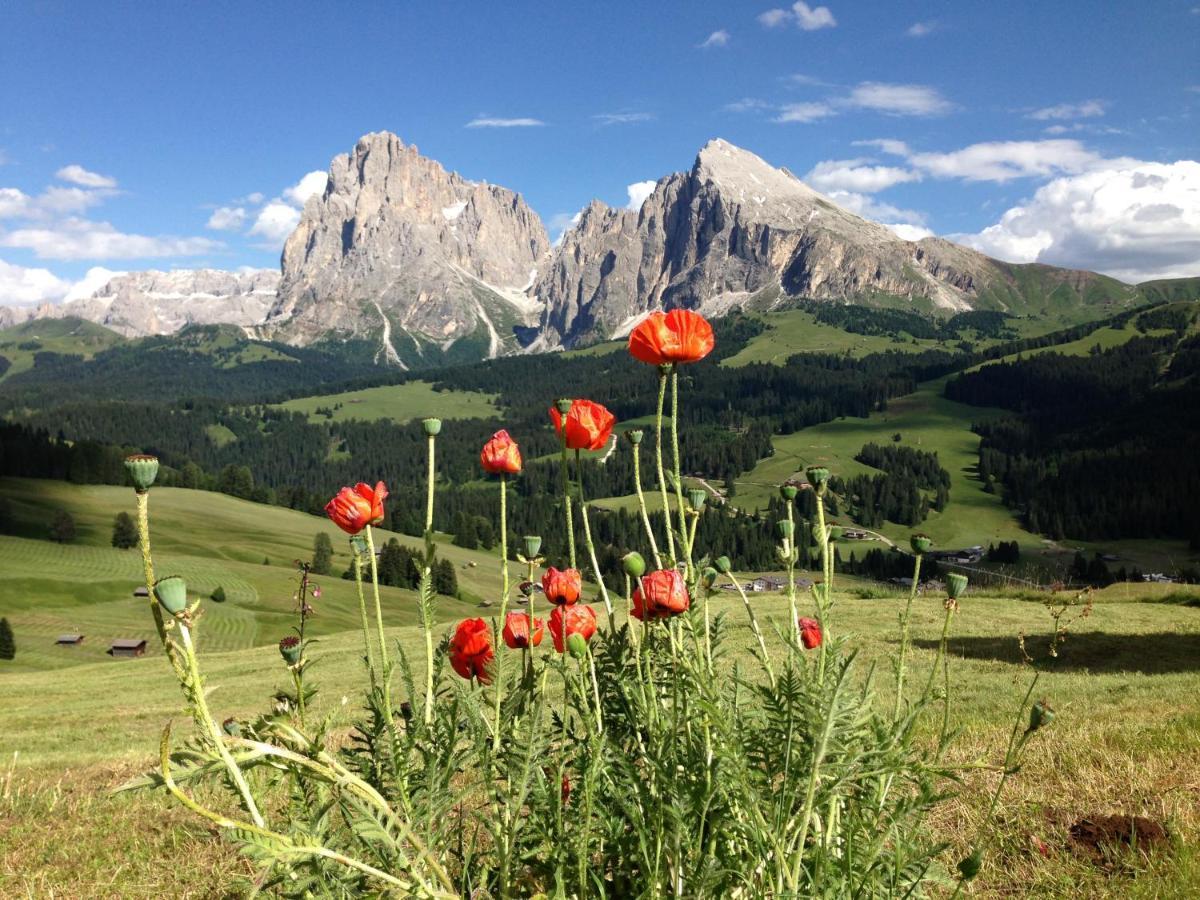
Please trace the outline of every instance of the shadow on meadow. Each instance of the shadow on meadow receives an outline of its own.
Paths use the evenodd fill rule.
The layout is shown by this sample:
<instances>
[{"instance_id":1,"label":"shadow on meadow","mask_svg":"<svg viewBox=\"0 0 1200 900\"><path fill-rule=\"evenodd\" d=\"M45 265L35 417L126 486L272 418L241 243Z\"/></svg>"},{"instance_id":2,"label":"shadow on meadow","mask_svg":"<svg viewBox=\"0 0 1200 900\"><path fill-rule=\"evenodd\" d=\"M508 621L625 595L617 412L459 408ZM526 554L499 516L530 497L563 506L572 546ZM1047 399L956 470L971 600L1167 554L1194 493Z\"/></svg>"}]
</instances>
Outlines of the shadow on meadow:
<instances>
[{"instance_id":1,"label":"shadow on meadow","mask_svg":"<svg viewBox=\"0 0 1200 900\"><path fill-rule=\"evenodd\" d=\"M1057 658L1047 653L1052 637L1050 633L1036 633L1025 636L1025 648L1037 666L1048 671L1087 671L1098 674L1113 673L1169 674L1200 671L1200 633L1173 633L1169 632L1134 634L1099 632L1073 632L1059 645ZM1017 638L1013 636L950 638L948 652L954 657L1020 664L1024 662ZM923 639L914 641L914 646L936 653L939 641Z\"/></svg>"}]
</instances>

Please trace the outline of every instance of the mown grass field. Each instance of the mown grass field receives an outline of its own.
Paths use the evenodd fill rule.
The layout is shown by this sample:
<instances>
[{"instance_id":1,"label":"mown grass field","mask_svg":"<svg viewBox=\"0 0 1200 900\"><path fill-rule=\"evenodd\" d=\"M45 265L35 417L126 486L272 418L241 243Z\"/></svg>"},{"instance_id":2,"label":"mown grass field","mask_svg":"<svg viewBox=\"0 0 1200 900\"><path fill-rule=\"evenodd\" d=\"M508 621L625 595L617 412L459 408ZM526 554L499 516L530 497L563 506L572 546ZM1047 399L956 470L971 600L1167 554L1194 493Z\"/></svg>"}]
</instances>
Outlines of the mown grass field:
<instances>
[{"instance_id":1,"label":"mown grass field","mask_svg":"<svg viewBox=\"0 0 1200 900\"><path fill-rule=\"evenodd\" d=\"M340 393L312 396L283 402L282 408L307 414L311 422L356 420L369 421L387 419L400 423L427 416L433 413L444 419L489 418L496 416L495 395L464 391L435 391L431 384L420 380L397 385L370 388ZM316 411L320 408L332 410L332 418Z\"/></svg>"}]
</instances>

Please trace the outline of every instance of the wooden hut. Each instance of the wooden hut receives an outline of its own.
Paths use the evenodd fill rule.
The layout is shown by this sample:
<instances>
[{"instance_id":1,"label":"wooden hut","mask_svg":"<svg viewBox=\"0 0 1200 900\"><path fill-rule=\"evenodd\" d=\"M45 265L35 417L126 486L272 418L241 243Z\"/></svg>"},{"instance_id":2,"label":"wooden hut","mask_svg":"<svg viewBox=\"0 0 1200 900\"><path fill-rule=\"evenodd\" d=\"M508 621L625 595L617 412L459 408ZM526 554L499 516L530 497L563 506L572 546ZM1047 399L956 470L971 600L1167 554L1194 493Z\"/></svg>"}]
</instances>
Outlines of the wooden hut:
<instances>
[{"instance_id":1,"label":"wooden hut","mask_svg":"<svg viewBox=\"0 0 1200 900\"><path fill-rule=\"evenodd\" d=\"M61 634L56 638L56 646L72 647L76 647L82 644L84 640L84 635L72 633Z\"/></svg>"},{"instance_id":2,"label":"wooden hut","mask_svg":"<svg viewBox=\"0 0 1200 900\"><path fill-rule=\"evenodd\" d=\"M117 639L112 641L109 652L114 658L119 657L139 657L145 654L147 643L145 639Z\"/></svg>"}]
</instances>

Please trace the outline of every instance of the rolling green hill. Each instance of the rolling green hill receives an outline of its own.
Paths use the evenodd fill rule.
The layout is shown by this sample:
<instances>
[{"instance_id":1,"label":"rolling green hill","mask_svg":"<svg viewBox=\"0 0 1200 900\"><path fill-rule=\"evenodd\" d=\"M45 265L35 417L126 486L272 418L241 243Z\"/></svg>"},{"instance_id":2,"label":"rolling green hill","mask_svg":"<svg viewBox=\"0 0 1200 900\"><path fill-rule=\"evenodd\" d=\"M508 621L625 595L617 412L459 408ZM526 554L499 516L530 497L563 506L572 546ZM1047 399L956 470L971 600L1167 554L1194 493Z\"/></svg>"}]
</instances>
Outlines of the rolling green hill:
<instances>
[{"instance_id":1,"label":"rolling green hill","mask_svg":"<svg viewBox=\"0 0 1200 900\"><path fill-rule=\"evenodd\" d=\"M500 414L495 404L496 396L468 391L437 391L426 381L411 381L405 383L301 398L287 401L279 405L282 409L306 413L311 421L344 421L355 419L366 421L386 419L400 424L436 413L442 419L493 418ZM317 410L329 410L327 414Z\"/></svg>"},{"instance_id":2,"label":"rolling green hill","mask_svg":"<svg viewBox=\"0 0 1200 900\"><path fill-rule=\"evenodd\" d=\"M0 382L33 368L35 355L40 352L76 355L88 360L98 353L123 343L125 339L107 328L78 318L69 317L60 319L40 319L27 322L0 331L0 355L9 361L10 366L0 373Z\"/></svg>"}]
</instances>

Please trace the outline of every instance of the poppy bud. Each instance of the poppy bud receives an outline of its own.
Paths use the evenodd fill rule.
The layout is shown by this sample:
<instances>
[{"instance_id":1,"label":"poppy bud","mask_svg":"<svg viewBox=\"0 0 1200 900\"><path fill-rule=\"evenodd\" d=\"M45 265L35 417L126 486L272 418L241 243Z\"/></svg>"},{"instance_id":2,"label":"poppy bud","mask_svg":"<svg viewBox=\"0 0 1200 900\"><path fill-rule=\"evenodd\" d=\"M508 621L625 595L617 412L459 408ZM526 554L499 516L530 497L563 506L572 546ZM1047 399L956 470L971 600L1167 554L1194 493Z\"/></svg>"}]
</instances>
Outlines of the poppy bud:
<instances>
[{"instance_id":1,"label":"poppy bud","mask_svg":"<svg viewBox=\"0 0 1200 900\"><path fill-rule=\"evenodd\" d=\"M177 615L186 611L187 601L187 589L185 580L177 576L169 576L158 581L154 587L154 594L161 606L172 615Z\"/></svg>"},{"instance_id":2,"label":"poppy bud","mask_svg":"<svg viewBox=\"0 0 1200 900\"><path fill-rule=\"evenodd\" d=\"M241 737L241 729L240 724L234 717L229 717L222 722L222 728L226 734L232 737Z\"/></svg>"},{"instance_id":3,"label":"poppy bud","mask_svg":"<svg viewBox=\"0 0 1200 900\"><path fill-rule=\"evenodd\" d=\"M777 530L781 538L788 539L792 537L794 529L793 521L786 520L779 520L776 524Z\"/></svg>"},{"instance_id":4,"label":"poppy bud","mask_svg":"<svg viewBox=\"0 0 1200 900\"><path fill-rule=\"evenodd\" d=\"M946 576L947 597L956 600L960 598L967 588L968 582L967 576L957 573L951 573Z\"/></svg>"},{"instance_id":5,"label":"poppy bud","mask_svg":"<svg viewBox=\"0 0 1200 900\"><path fill-rule=\"evenodd\" d=\"M702 571L702 581L707 588L711 588L715 583L719 573L716 568L709 566Z\"/></svg>"},{"instance_id":6,"label":"poppy bud","mask_svg":"<svg viewBox=\"0 0 1200 900\"><path fill-rule=\"evenodd\" d=\"M555 407L559 413L565 416L569 413L574 402L573 399L567 398L561 398L555 401Z\"/></svg>"},{"instance_id":7,"label":"poppy bud","mask_svg":"<svg viewBox=\"0 0 1200 900\"><path fill-rule=\"evenodd\" d=\"M576 632L568 635L566 641L567 648L571 655L577 658L582 658L586 656L588 646L587 641L582 634Z\"/></svg>"},{"instance_id":8,"label":"poppy bud","mask_svg":"<svg viewBox=\"0 0 1200 900\"><path fill-rule=\"evenodd\" d=\"M302 645L300 639L295 636L289 636L282 639L279 643L279 650L282 657L289 666L296 666L300 661L302 650Z\"/></svg>"},{"instance_id":9,"label":"poppy bud","mask_svg":"<svg viewBox=\"0 0 1200 900\"><path fill-rule=\"evenodd\" d=\"M533 560L537 558L541 548L542 540L540 536L534 535L527 535L523 537L526 560Z\"/></svg>"},{"instance_id":10,"label":"poppy bud","mask_svg":"<svg viewBox=\"0 0 1200 900\"><path fill-rule=\"evenodd\" d=\"M1042 727L1051 724L1055 717L1055 712L1047 701L1043 699L1038 701L1032 706L1030 714L1029 732L1034 732L1038 730Z\"/></svg>"},{"instance_id":11,"label":"poppy bud","mask_svg":"<svg viewBox=\"0 0 1200 900\"><path fill-rule=\"evenodd\" d=\"M809 617L799 617L798 622L803 648L811 650L821 645L823 638L823 633L819 622Z\"/></svg>"},{"instance_id":12,"label":"poppy bud","mask_svg":"<svg viewBox=\"0 0 1200 900\"><path fill-rule=\"evenodd\" d=\"M732 564L730 559L727 555L723 555L716 558L713 562L714 567L720 574L726 574L730 572L732 568Z\"/></svg>"},{"instance_id":13,"label":"poppy bud","mask_svg":"<svg viewBox=\"0 0 1200 900\"><path fill-rule=\"evenodd\" d=\"M797 497L798 491L797 487L792 484L784 484L780 486L779 491L782 498L787 501L793 501Z\"/></svg>"},{"instance_id":14,"label":"poppy bud","mask_svg":"<svg viewBox=\"0 0 1200 900\"><path fill-rule=\"evenodd\" d=\"M922 533L917 533L910 536L910 545L914 553L920 555L926 554L931 550L933 543L930 537Z\"/></svg>"},{"instance_id":15,"label":"poppy bud","mask_svg":"<svg viewBox=\"0 0 1200 900\"><path fill-rule=\"evenodd\" d=\"M125 458L125 467L137 493L146 493L155 481L159 467L159 461L155 456L144 454L137 454Z\"/></svg>"},{"instance_id":16,"label":"poppy bud","mask_svg":"<svg viewBox=\"0 0 1200 900\"><path fill-rule=\"evenodd\" d=\"M625 436L629 443L636 446L640 444L643 438L643 432L640 430L631 430L626 432L625 431Z\"/></svg>"},{"instance_id":17,"label":"poppy bud","mask_svg":"<svg viewBox=\"0 0 1200 900\"><path fill-rule=\"evenodd\" d=\"M830 472L828 468L824 467L811 467L805 472L808 480L818 494L823 494L828 484L830 477Z\"/></svg>"},{"instance_id":18,"label":"poppy bud","mask_svg":"<svg viewBox=\"0 0 1200 900\"><path fill-rule=\"evenodd\" d=\"M976 850L958 862L957 867L962 877L963 881L970 881L974 879L980 871L982 864L982 854L980 850Z\"/></svg>"},{"instance_id":19,"label":"poppy bud","mask_svg":"<svg viewBox=\"0 0 1200 900\"><path fill-rule=\"evenodd\" d=\"M645 560L640 553L633 551L624 556L622 560L623 567L626 574L633 578L639 578L646 572L646 564Z\"/></svg>"},{"instance_id":20,"label":"poppy bud","mask_svg":"<svg viewBox=\"0 0 1200 900\"><path fill-rule=\"evenodd\" d=\"M437 436L440 432L442 427L442 422L440 419L431 417L423 420L422 425L425 435L431 437Z\"/></svg>"},{"instance_id":21,"label":"poppy bud","mask_svg":"<svg viewBox=\"0 0 1200 900\"><path fill-rule=\"evenodd\" d=\"M697 512L702 510L706 502L707 494L703 489L696 489L688 490L688 499L691 509Z\"/></svg>"}]
</instances>

